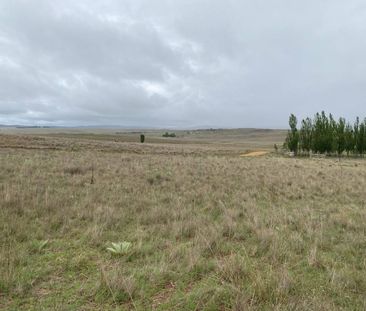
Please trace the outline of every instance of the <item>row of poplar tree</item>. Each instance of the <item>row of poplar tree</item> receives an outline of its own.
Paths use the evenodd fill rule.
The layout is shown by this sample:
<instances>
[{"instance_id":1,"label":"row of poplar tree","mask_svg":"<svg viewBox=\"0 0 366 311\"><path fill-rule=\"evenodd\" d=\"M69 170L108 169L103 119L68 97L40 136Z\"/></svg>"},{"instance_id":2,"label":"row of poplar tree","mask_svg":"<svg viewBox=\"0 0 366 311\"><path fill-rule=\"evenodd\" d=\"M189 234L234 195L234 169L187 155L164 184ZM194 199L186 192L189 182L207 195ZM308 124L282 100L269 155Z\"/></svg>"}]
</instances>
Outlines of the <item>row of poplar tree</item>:
<instances>
[{"instance_id":1,"label":"row of poplar tree","mask_svg":"<svg viewBox=\"0 0 366 311\"><path fill-rule=\"evenodd\" d=\"M300 153L307 155L311 153L327 154L328 155L336 154L340 156L345 153L348 155L353 154L362 156L366 151L366 118L363 122L357 117L355 123L351 124L341 117L338 121L333 118L332 114L328 115L323 111L315 115L314 119L308 118L302 120L300 129L297 129L297 119L295 115L291 114L289 120L290 129L288 132L284 146L296 155Z\"/></svg>"}]
</instances>

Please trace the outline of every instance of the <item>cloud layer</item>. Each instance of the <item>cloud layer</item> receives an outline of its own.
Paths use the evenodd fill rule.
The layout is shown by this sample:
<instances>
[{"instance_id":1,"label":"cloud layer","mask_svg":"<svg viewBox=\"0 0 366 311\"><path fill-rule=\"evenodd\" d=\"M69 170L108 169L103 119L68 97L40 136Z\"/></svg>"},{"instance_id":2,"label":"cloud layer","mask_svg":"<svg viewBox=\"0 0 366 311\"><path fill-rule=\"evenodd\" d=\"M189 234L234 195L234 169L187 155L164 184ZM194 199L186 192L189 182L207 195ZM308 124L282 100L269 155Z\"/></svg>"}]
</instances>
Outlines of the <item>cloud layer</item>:
<instances>
[{"instance_id":1,"label":"cloud layer","mask_svg":"<svg viewBox=\"0 0 366 311\"><path fill-rule=\"evenodd\" d=\"M103 125L180 127L197 126L242 127L285 127L289 113L293 112L302 117L323 109L345 117L365 116L366 88L366 3L362 0L311 0L302 2L287 0L264 1L174 0L106 0L53 1L43 0L3 0L0 4L0 123L71 125Z\"/></svg>"}]
</instances>

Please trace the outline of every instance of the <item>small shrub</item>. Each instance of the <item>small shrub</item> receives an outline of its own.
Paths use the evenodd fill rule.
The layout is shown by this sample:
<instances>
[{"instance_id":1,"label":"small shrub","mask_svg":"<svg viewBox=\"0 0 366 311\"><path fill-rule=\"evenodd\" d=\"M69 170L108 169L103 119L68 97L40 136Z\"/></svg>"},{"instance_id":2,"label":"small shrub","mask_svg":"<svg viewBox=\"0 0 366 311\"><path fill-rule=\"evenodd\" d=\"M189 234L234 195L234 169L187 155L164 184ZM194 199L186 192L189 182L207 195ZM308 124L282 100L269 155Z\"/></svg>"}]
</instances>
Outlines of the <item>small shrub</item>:
<instances>
[{"instance_id":1,"label":"small shrub","mask_svg":"<svg viewBox=\"0 0 366 311\"><path fill-rule=\"evenodd\" d=\"M122 242L114 243L112 242L110 247L107 247L107 250L112 253L116 255L122 255L127 254L132 244L131 242L124 241Z\"/></svg>"},{"instance_id":2,"label":"small shrub","mask_svg":"<svg viewBox=\"0 0 366 311\"><path fill-rule=\"evenodd\" d=\"M165 137L176 137L176 134L174 133L165 132L162 136Z\"/></svg>"},{"instance_id":3,"label":"small shrub","mask_svg":"<svg viewBox=\"0 0 366 311\"><path fill-rule=\"evenodd\" d=\"M142 134L140 136L140 142L143 143L145 142L145 136L146 135Z\"/></svg>"}]
</instances>

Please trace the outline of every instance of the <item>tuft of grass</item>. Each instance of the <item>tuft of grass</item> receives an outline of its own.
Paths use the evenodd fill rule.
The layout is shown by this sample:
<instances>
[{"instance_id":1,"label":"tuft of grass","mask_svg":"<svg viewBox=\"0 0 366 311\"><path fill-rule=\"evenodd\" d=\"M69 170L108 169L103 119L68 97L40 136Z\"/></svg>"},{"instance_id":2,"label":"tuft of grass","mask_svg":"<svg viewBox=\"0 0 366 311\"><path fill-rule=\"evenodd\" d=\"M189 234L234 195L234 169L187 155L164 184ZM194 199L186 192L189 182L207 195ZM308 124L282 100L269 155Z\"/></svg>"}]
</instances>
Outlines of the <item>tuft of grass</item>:
<instances>
[{"instance_id":1,"label":"tuft of grass","mask_svg":"<svg viewBox=\"0 0 366 311\"><path fill-rule=\"evenodd\" d=\"M111 243L111 246L106 248L108 251L116 255L124 255L128 253L132 245L132 243L131 242L123 241L124 242Z\"/></svg>"},{"instance_id":2,"label":"tuft of grass","mask_svg":"<svg viewBox=\"0 0 366 311\"><path fill-rule=\"evenodd\" d=\"M49 244L49 240L36 240L32 242L31 246L31 250L35 252L41 253L47 246Z\"/></svg>"},{"instance_id":3,"label":"tuft of grass","mask_svg":"<svg viewBox=\"0 0 366 311\"><path fill-rule=\"evenodd\" d=\"M125 274L120 268L116 268L112 271L107 271L102 267L100 270L100 280L98 285L96 289L96 294L97 300L107 302L111 298L114 303L119 305L122 304L130 304L134 307L134 299L136 292L136 284L134 278Z\"/></svg>"}]
</instances>

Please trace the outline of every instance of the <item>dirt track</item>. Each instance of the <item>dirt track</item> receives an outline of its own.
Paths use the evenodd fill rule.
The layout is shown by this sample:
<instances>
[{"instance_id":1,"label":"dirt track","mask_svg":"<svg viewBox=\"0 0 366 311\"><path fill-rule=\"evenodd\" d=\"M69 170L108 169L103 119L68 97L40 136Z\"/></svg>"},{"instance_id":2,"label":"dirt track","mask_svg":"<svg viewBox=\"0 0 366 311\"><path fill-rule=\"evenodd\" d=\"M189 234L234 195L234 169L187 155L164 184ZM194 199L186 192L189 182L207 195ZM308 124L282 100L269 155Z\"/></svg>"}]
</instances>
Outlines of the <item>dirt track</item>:
<instances>
[{"instance_id":1,"label":"dirt track","mask_svg":"<svg viewBox=\"0 0 366 311\"><path fill-rule=\"evenodd\" d=\"M242 157L254 157L261 156L265 155L269 153L268 151L252 151L254 152L251 152L244 154L239 155Z\"/></svg>"}]
</instances>

